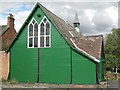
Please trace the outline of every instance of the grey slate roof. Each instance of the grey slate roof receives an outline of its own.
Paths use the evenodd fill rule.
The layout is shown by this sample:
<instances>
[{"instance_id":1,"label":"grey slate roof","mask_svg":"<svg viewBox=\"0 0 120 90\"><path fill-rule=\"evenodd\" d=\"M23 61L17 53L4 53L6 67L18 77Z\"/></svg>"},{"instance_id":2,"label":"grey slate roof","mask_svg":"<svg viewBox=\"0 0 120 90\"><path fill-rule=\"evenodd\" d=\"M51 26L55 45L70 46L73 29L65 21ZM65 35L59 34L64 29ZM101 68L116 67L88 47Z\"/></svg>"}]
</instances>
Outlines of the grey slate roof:
<instances>
[{"instance_id":1,"label":"grey slate roof","mask_svg":"<svg viewBox=\"0 0 120 90\"><path fill-rule=\"evenodd\" d=\"M0 36L5 32L8 30L9 26L5 25L1 25L0 28Z\"/></svg>"},{"instance_id":2,"label":"grey slate roof","mask_svg":"<svg viewBox=\"0 0 120 90\"><path fill-rule=\"evenodd\" d=\"M92 56L98 59L100 59L101 55L101 51L102 45L103 36L102 35L99 35L95 36L85 36L78 38L73 38L75 37L71 38L78 48L82 49L83 50Z\"/></svg>"},{"instance_id":3,"label":"grey slate roof","mask_svg":"<svg viewBox=\"0 0 120 90\"><path fill-rule=\"evenodd\" d=\"M77 47L83 50L89 54L90 55L98 59L100 59L101 53L102 41L103 37L102 35L90 36L84 36L76 31L74 27L73 27L57 16L40 4L40 6L42 6L42 7L47 15L48 15L55 24L65 37L71 44L74 48L75 47L74 45L75 43ZM78 17L76 12L75 21L76 23L79 22ZM72 36L75 35L75 37ZM70 40L72 39L73 41Z\"/></svg>"},{"instance_id":4,"label":"grey slate roof","mask_svg":"<svg viewBox=\"0 0 120 90\"><path fill-rule=\"evenodd\" d=\"M47 9L42 5L39 3L42 8L43 8L45 12L55 24L65 37L69 42L73 45L70 39L71 36L72 38L72 36L69 32L69 31L73 31L77 34L75 35L79 35L79 34L76 30L76 29L71 26L71 25L67 23L62 19L57 16L53 13Z\"/></svg>"}]
</instances>

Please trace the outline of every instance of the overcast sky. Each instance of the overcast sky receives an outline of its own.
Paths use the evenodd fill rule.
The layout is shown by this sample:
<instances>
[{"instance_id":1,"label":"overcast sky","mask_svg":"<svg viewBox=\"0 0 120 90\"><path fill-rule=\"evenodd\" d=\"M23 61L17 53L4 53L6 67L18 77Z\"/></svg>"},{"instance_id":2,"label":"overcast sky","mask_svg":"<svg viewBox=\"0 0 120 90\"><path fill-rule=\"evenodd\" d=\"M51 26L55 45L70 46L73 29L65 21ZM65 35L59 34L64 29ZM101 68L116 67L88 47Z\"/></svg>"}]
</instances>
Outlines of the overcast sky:
<instances>
[{"instance_id":1,"label":"overcast sky","mask_svg":"<svg viewBox=\"0 0 120 90\"><path fill-rule=\"evenodd\" d=\"M45 6L48 9L54 13L58 16L65 20L66 22L72 25L74 20L75 14L76 12L78 15L78 16L80 23L80 28L81 32L85 35L102 34L110 33L112 28L117 28L118 26L118 1L114 1L112 0L110 3L109 1L103 2L94 2L96 1L90 2L88 0L85 2L62 2L41 2L41 4ZM18 31L25 20L28 16L32 10L36 3L37 2L0 2L0 8L3 8L0 11L0 25L4 25L7 24L7 17L9 13L12 13L14 15L15 21L15 27L16 31Z\"/></svg>"}]
</instances>

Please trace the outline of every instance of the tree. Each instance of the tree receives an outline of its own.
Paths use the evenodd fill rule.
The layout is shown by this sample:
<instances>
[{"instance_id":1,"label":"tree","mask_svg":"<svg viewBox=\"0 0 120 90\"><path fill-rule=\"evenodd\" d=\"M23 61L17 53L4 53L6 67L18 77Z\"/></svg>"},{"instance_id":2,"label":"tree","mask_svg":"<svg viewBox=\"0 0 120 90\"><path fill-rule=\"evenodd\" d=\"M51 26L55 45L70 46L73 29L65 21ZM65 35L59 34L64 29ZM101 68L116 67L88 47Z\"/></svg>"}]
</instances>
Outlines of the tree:
<instances>
[{"instance_id":1,"label":"tree","mask_svg":"<svg viewBox=\"0 0 120 90\"><path fill-rule=\"evenodd\" d=\"M118 66L119 68L120 62L120 29L112 29L112 33L108 34L107 33L107 37L105 47L106 62L106 68L109 68L112 72L112 70L115 66L117 70Z\"/></svg>"}]
</instances>

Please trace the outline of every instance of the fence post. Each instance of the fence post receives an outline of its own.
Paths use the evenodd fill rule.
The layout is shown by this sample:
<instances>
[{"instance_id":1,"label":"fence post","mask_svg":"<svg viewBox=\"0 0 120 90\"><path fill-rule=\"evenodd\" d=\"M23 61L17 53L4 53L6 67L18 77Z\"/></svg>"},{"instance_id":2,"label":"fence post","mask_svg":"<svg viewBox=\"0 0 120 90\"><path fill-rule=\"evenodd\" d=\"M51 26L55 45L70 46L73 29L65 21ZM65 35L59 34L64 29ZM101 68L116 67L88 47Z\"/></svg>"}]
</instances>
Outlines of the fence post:
<instances>
[{"instance_id":1,"label":"fence post","mask_svg":"<svg viewBox=\"0 0 120 90\"><path fill-rule=\"evenodd\" d=\"M119 80L118 73L117 74L117 80Z\"/></svg>"},{"instance_id":2,"label":"fence post","mask_svg":"<svg viewBox=\"0 0 120 90\"><path fill-rule=\"evenodd\" d=\"M107 89L108 87L108 75L107 77Z\"/></svg>"}]
</instances>

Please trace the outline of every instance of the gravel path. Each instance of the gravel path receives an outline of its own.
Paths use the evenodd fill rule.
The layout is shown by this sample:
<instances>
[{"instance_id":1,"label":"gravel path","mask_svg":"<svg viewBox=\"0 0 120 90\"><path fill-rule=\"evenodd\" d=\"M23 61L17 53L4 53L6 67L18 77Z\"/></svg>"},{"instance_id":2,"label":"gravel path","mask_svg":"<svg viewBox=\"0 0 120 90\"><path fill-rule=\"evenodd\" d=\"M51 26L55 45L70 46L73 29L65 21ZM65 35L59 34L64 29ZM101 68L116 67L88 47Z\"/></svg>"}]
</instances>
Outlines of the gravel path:
<instances>
[{"instance_id":1,"label":"gravel path","mask_svg":"<svg viewBox=\"0 0 120 90\"><path fill-rule=\"evenodd\" d=\"M104 85L97 84L99 85L93 84L95 85L85 84L82 85L78 84L56 84L42 83L19 83L11 84L8 82L3 82L2 84L2 88L106 88L107 86L103 84Z\"/></svg>"}]
</instances>

